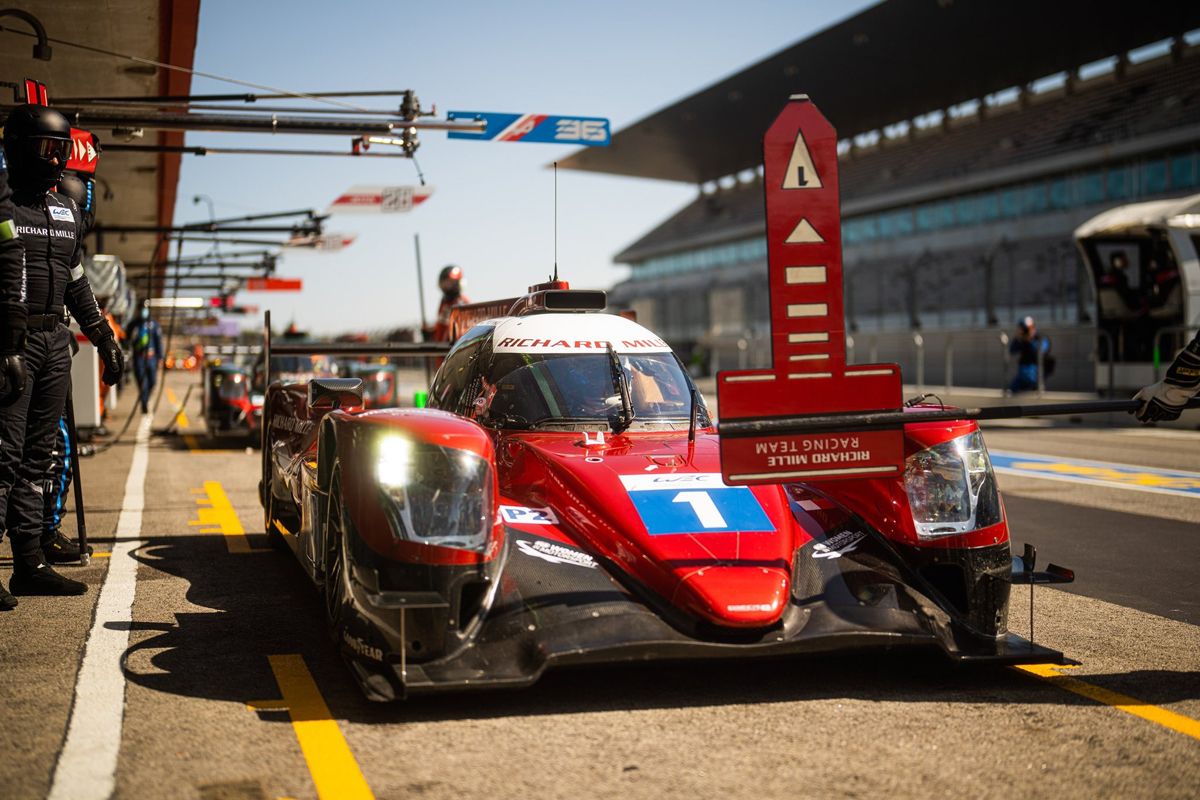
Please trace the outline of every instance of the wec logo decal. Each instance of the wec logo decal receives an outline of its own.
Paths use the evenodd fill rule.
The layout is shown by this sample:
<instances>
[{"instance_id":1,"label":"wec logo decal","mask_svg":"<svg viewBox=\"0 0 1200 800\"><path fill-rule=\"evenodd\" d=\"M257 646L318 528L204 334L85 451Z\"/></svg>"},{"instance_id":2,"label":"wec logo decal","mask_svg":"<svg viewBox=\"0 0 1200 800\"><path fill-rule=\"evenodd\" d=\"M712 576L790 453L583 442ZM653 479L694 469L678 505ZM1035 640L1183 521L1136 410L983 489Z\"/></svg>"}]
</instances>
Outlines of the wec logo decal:
<instances>
[{"instance_id":1,"label":"wec logo decal","mask_svg":"<svg viewBox=\"0 0 1200 800\"><path fill-rule=\"evenodd\" d=\"M838 558L847 553L855 551L862 540L866 538L866 534L858 531L844 531L821 543L814 544L813 558L832 559Z\"/></svg>"},{"instance_id":2,"label":"wec logo decal","mask_svg":"<svg viewBox=\"0 0 1200 800\"><path fill-rule=\"evenodd\" d=\"M563 546L540 540L535 541L521 540L516 540L517 548L526 555L538 558L554 564L568 564L593 569L598 566L596 561L588 554Z\"/></svg>"}]
</instances>

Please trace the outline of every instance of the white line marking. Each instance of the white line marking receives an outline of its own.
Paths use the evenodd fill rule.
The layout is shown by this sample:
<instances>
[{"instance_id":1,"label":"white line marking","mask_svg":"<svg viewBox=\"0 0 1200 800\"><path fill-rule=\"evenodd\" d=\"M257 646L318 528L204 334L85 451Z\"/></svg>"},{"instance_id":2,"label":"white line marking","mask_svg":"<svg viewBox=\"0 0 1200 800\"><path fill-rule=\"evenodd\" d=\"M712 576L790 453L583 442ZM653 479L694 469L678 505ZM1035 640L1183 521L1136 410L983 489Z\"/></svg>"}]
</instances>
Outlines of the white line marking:
<instances>
[{"instance_id":1,"label":"white line marking","mask_svg":"<svg viewBox=\"0 0 1200 800\"><path fill-rule=\"evenodd\" d=\"M128 644L136 582L137 564L131 553L139 546L145 497L144 490L149 457L148 447L152 419L146 414L139 425L109 568L101 587L94 620L77 680L74 702L65 742L59 757L48 798L52 800L107 800L115 791L115 777L122 734L125 696L125 679L121 661Z\"/></svg>"},{"instance_id":2,"label":"white line marking","mask_svg":"<svg viewBox=\"0 0 1200 800\"><path fill-rule=\"evenodd\" d=\"M1200 479L1200 472L1115 462L1072 458L1043 454L1037 454L1020 451L1011 451L1004 449L989 450L990 453L1006 458L1021 459L1027 459L1035 462L1041 460L1053 463L1057 463L1088 467L1109 467L1119 470L1135 470L1167 477L1178 477Z\"/></svg>"},{"instance_id":3,"label":"white line marking","mask_svg":"<svg viewBox=\"0 0 1200 800\"><path fill-rule=\"evenodd\" d=\"M745 382L771 381L775 380L776 375L736 375L727 377L723 380L728 383Z\"/></svg>"},{"instance_id":4,"label":"white line marking","mask_svg":"<svg viewBox=\"0 0 1200 800\"><path fill-rule=\"evenodd\" d=\"M832 373L828 372L820 372L816 373L789 373L787 377L790 379L828 378L832 377Z\"/></svg>"},{"instance_id":5,"label":"white line marking","mask_svg":"<svg viewBox=\"0 0 1200 800\"><path fill-rule=\"evenodd\" d=\"M1121 489L1183 497L1198 498L1197 493L1191 491L1130 484L1057 474L1049 474L1022 469L1017 469L1006 467L993 467L994 471L999 474L1011 475L1015 477L1048 480L1079 484L1095 487L1101 487ZM1016 493L1016 489L1006 489L1008 491Z\"/></svg>"},{"instance_id":6,"label":"white line marking","mask_svg":"<svg viewBox=\"0 0 1200 800\"><path fill-rule=\"evenodd\" d=\"M1142 438L1200 441L1200 433L1194 430L1180 429L1146 428L1119 428L1111 430L1112 434Z\"/></svg>"}]
</instances>

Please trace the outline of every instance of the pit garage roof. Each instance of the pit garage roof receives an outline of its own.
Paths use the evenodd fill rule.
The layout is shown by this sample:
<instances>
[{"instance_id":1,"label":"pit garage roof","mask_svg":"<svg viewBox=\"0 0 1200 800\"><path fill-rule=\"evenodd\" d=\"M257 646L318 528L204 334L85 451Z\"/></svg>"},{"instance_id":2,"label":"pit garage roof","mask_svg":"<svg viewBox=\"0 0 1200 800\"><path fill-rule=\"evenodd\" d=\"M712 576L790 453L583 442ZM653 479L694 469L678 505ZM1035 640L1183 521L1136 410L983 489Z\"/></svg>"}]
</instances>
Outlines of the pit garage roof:
<instances>
[{"instance_id":1,"label":"pit garage roof","mask_svg":"<svg viewBox=\"0 0 1200 800\"><path fill-rule=\"evenodd\" d=\"M1139 4L1121 0L888 0L810 37L615 133L610 147L581 150L558 163L565 168L703 184L761 163L761 136L790 94L807 92L844 137L868 131L1071 69L1200 27L1200 3L1152 2ZM769 20L745 20L745 24L769 24Z\"/></svg>"},{"instance_id":2,"label":"pit garage roof","mask_svg":"<svg viewBox=\"0 0 1200 800\"><path fill-rule=\"evenodd\" d=\"M193 64L200 0L19 0L5 6L26 10L41 19L48 37L191 68ZM191 75L136 63L51 42L52 60L46 61L32 59L33 39L14 33L0 32L0 81L19 83L27 77L46 83L52 107L57 97L188 94ZM111 225L124 224L172 225L180 161L179 154L112 152L101 156L97 172L97 222ZM156 235L130 235L93 242L89 249L117 255L127 262L149 262L158 244ZM0 17L0 26L26 32L29 26L13 17ZM160 143L182 145L182 133L161 133ZM94 129L102 143L115 140L109 130ZM4 104L13 101L8 88L0 88Z\"/></svg>"}]
</instances>

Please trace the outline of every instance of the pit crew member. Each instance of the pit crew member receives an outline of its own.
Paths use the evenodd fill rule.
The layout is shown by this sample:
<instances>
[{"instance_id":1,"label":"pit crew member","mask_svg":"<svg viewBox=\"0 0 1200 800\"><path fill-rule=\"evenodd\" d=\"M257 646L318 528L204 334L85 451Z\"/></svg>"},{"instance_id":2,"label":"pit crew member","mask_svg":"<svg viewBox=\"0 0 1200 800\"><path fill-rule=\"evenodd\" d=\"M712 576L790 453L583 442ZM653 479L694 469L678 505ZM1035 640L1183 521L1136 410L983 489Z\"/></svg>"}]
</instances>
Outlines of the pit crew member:
<instances>
[{"instance_id":1,"label":"pit crew member","mask_svg":"<svg viewBox=\"0 0 1200 800\"><path fill-rule=\"evenodd\" d=\"M87 585L60 575L47 564L40 545L43 523L42 483L50 463L57 424L64 410L71 365L70 332L63 323L64 303L98 351L107 384L116 384L124 368L123 357L110 328L103 321L81 264L82 215L75 201L50 191L60 179L72 146L69 121L61 114L45 106L21 105L12 109L5 123L3 141L12 183L16 227L26 252L26 296L28 329L25 351L28 379L19 400L0 411L0 506L13 550L13 573L9 589L15 594L65 595L85 593Z\"/></svg>"}]
</instances>

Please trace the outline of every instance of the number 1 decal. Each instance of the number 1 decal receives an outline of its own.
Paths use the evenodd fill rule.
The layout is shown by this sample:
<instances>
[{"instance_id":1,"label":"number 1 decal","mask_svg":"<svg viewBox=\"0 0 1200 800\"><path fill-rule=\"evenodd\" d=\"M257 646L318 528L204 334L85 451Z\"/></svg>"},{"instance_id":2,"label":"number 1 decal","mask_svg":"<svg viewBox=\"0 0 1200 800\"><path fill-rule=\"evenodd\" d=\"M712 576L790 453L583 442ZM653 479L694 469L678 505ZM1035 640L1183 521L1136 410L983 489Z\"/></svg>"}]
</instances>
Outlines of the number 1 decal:
<instances>
[{"instance_id":1,"label":"number 1 decal","mask_svg":"<svg viewBox=\"0 0 1200 800\"><path fill-rule=\"evenodd\" d=\"M728 527L726 520L707 491L683 491L676 494L672 500L673 503L688 503L696 515L702 527L706 529Z\"/></svg>"}]
</instances>

